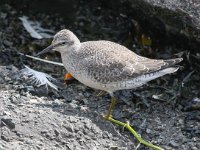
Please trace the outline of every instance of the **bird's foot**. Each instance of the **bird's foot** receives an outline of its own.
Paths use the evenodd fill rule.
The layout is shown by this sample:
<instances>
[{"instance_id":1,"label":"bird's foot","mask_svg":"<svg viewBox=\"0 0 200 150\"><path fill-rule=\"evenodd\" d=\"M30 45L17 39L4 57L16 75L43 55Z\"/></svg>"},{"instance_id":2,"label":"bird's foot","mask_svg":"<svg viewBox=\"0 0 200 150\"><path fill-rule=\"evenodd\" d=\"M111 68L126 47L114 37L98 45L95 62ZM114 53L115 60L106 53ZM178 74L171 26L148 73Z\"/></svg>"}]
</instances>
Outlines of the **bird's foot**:
<instances>
[{"instance_id":1,"label":"bird's foot","mask_svg":"<svg viewBox=\"0 0 200 150\"><path fill-rule=\"evenodd\" d=\"M158 146L154 145L153 144L142 139L140 135L131 127L129 123L124 123L120 121L113 119L112 116L105 116L105 119L115 124L122 126L124 128L125 128L132 133L139 142L140 143L146 146L155 150L164 150L164 149Z\"/></svg>"},{"instance_id":2,"label":"bird's foot","mask_svg":"<svg viewBox=\"0 0 200 150\"><path fill-rule=\"evenodd\" d=\"M106 114L108 115L103 115L103 119L108 120L113 117L111 116L113 115Z\"/></svg>"}]
</instances>

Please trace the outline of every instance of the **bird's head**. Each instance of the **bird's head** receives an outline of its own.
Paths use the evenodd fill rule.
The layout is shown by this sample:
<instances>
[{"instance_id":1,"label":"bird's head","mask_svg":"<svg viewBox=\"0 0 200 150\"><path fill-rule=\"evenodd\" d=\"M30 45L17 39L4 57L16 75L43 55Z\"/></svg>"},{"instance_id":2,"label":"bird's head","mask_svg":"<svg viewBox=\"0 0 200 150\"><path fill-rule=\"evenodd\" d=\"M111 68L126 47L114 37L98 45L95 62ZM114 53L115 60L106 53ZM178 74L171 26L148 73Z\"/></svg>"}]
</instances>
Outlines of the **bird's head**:
<instances>
[{"instance_id":1,"label":"bird's head","mask_svg":"<svg viewBox=\"0 0 200 150\"><path fill-rule=\"evenodd\" d=\"M80 45L80 41L79 40L70 30L64 29L60 31L54 36L52 43L50 43L52 44L37 54L35 55L38 56L42 54L46 53L53 50L53 51L57 51L61 53L67 50L68 50L73 47L78 46Z\"/></svg>"}]
</instances>

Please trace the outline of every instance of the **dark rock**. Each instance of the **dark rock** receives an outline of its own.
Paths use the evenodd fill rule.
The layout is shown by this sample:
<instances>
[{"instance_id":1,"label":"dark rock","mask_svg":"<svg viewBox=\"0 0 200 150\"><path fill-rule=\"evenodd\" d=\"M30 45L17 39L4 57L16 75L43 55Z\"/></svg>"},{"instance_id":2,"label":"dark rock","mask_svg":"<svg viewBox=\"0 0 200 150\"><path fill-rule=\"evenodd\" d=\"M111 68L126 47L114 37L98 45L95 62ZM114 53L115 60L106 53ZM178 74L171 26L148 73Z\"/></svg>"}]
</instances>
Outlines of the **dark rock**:
<instances>
[{"instance_id":1,"label":"dark rock","mask_svg":"<svg viewBox=\"0 0 200 150\"><path fill-rule=\"evenodd\" d=\"M8 118L2 118L1 121L1 126L5 125L6 126L10 129L14 129L15 128L15 124L12 119Z\"/></svg>"},{"instance_id":2,"label":"dark rock","mask_svg":"<svg viewBox=\"0 0 200 150\"><path fill-rule=\"evenodd\" d=\"M5 126L1 128L1 139L7 142L9 142L15 139L16 138L18 137L14 134L16 133L13 133L10 129Z\"/></svg>"},{"instance_id":3,"label":"dark rock","mask_svg":"<svg viewBox=\"0 0 200 150\"><path fill-rule=\"evenodd\" d=\"M14 44L10 41L5 40L4 42L4 46L5 45L9 47L10 47Z\"/></svg>"},{"instance_id":4,"label":"dark rock","mask_svg":"<svg viewBox=\"0 0 200 150\"><path fill-rule=\"evenodd\" d=\"M73 133L74 132L74 128L72 124L67 124L69 125L63 125L63 126L68 132L72 132Z\"/></svg>"},{"instance_id":5,"label":"dark rock","mask_svg":"<svg viewBox=\"0 0 200 150\"><path fill-rule=\"evenodd\" d=\"M172 140L172 141L169 142L169 145L173 147L178 147L180 144Z\"/></svg>"},{"instance_id":6,"label":"dark rock","mask_svg":"<svg viewBox=\"0 0 200 150\"><path fill-rule=\"evenodd\" d=\"M182 0L184 1L176 0L170 0L166 1L160 0L124 0L118 1L112 0L108 2L103 0L103 6L108 6L112 9L127 16L131 19L135 21L139 24L138 31L133 29L132 29L134 34L138 34L140 32L150 35L153 42L153 46L157 46L161 44L176 44L177 47L181 48L186 47L191 50L191 49L196 52L200 44L200 1L188 0ZM121 9L120 10L121 6L126 6L126 9Z\"/></svg>"}]
</instances>

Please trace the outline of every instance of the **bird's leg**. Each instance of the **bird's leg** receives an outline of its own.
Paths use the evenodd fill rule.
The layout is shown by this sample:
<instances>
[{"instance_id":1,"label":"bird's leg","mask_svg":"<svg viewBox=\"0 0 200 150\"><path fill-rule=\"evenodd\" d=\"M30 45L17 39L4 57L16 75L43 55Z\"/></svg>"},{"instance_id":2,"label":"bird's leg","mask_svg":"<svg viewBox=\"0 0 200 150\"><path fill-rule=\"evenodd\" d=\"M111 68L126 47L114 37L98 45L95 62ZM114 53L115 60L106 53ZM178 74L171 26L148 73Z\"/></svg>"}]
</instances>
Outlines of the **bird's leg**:
<instances>
[{"instance_id":1,"label":"bird's leg","mask_svg":"<svg viewBox=\"0 0 200 150\"><path fill-rule=\"evenodd\" d=\"M102 90L103 91L100 91L97 95L97 97L103 96L103 95L107 94L107 92Z\"/></svg>"},{"instance_id":2,"label":"bird's leg","mask_svg":"<svg viewBox=\"0 0 200 150\"><path fill-rule=\"evenodd\" d=\"M153 145L153 144L142 139L140 135L128 124L130 123L124 123L120 121L116 120L112 118L112 112L114 107L116 103L116 98L113 96L111 96L111 104L110 104L108 112L106 116L104 116L104 120L105 119L115 124L122 126L132 133L139 142L140 143L146 146L156 150L165 150L160 147L155 145Z\"/></svg>"},{"instance_id":3,"label":"bird's leg","mask_svg":"<svg viewBox=\"0 0 200 150\"><path fill-rule=\"evenodd\" d=\"M111 98L111 103L109 107L108 113L107 114L104 118L107 120L110 118L112 118L112 112L114 108L114 107L116 104L116 99L113 95Z\"/></svg>"}]
</instances>

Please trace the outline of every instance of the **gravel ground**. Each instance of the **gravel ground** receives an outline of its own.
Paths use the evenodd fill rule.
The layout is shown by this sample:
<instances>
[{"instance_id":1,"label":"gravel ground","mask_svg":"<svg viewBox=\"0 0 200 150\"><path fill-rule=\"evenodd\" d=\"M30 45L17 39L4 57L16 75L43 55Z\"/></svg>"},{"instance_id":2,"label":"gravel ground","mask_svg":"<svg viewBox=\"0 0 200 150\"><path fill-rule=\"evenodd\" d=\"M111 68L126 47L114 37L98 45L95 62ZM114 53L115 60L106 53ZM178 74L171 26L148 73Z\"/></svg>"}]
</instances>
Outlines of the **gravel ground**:
<instances>
[{"instance_id":1,"label":"gravel ground","mask_svg":"<svg viewBox=\"0 0 200 150\"><path fill-rule=\"evenodd\" d=\"M35 87L25 84L24 81L19 78L19 70L13 66L1 66L0 69L1 88L0 93L0 101L1 137L1 142L0 140L1 149L85 149L134 149L137 143L133 136L122 128L112 124L102 119L102 114L104 114L109 104L109 96L98 97L96 96L97 92L77 82L67 85L65 99L61 98L54 98L51 96L40 97L31 93ZM198 134L188 135L183 130L185 127L185 113L181 111L181 107L172 108L172 105L161 102L151 101L150 107L144 106L143 103L141 107L137 101L136 105L130 102L130 106L124 102L119 100L113 115L114 117L124 121L128 120L144 138L167 149L192 149L196 150L200 148ZM130 95L130 91L118 92L117 94L122 99ZM190 122L190 127L198 129L199 126L199 122ZM142 145L139 149L145 149Z\"/></svg>"},{"instance_id":2,"label":"gravel ground","mask_svg":"<svg viewBox=\"0 0 200 150\"><path fill-rule=\"evenodd\" d=\"M101 107L97 108L98 105L94 106L96 111L92 112L87 105L83 106L76 101L81 98L83 100L87 98L83 95L88 95L88 98L94 100L95 97L90 93L84 94L80 93L76 90L67 96L72 97L72 102L67 104L65 99L53 99L50 97L41 97L35 96L26 91L27 86L19 83L17 79L17 75L10 80L9 74L13 74L19 71L13 66L5 67L1 66L0 69L5 75L1 75L1 79L7 82L7 84L1 84L0 98L1 114L0 118L1 120L1 143L2 149L111 149L117 147L121 149L126 149L132 145L130 141L122 136L114 127L114 126L101 119L101 115L98 113L98 109L102 109ZM72 91L74 87L69 87L69 91ZM85 87L81 85L83 91Z\"/></svg>"}]
</instances>

